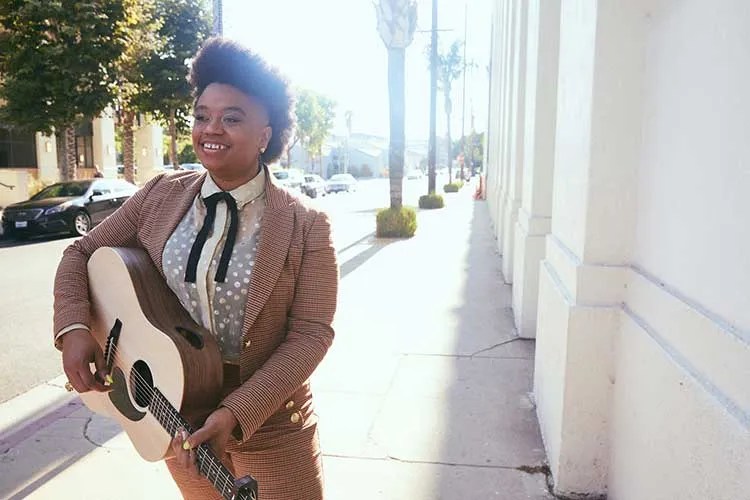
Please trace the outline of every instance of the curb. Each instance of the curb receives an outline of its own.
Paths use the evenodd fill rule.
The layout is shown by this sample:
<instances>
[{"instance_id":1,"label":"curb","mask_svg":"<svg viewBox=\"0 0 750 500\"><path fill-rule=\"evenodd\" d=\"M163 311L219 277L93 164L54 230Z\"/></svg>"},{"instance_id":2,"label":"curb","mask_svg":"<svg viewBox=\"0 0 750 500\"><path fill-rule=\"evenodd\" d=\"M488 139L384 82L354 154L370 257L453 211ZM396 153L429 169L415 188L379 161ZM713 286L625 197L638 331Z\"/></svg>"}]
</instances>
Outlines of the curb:
<instances>
[{"instance_id":1,"label":"curb","mask_svg":"<svg viewBox=\"0 0 750 500\"><path fill-rule=\"evenodd\" d=\"M63 386L66 380L65 376L61 375L39 385L11 399L0 404L0 453L4 453L30 437L40 430L61 419L83 407L82 401L74 394L68 393Z\"/></svg>"}]
</instances>

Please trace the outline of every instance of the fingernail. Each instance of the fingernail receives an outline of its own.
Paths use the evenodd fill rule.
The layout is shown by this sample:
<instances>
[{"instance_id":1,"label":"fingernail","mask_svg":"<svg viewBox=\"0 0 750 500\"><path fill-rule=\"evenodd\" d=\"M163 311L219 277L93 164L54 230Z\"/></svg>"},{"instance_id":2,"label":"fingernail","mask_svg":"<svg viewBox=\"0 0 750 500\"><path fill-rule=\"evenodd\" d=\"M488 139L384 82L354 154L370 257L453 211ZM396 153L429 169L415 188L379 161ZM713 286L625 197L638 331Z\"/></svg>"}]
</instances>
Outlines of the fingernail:
<instances>
[{"instance_id":1,"label":"fingernail","mask_svg":"<svg viewBox=\"0 0 750 500\"><path fill-rule=\"evenodd\" d=\"M109 374L108 373L105 377L105 382L111 385L112 383L113 385L113 379L111 375Z\"/></svg>"},{"instance_id":2,"label":"fingernail","mask_svg":"<svg viewBox=\"0 0 750 500\"><path fill-rule=\"evenodd\" d=\"M183 442L183 449L185 450L189 450L192 448L187 440Z\"/></svg>"}]
</instances>

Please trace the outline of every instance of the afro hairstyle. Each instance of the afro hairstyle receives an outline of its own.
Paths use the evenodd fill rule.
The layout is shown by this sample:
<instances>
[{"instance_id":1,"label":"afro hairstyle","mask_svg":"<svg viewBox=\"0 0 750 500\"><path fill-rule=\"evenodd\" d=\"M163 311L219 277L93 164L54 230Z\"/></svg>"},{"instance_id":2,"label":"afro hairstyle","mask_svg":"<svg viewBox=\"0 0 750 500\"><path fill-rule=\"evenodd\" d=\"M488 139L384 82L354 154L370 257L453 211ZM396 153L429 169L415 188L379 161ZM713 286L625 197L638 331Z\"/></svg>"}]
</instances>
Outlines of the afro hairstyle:
<instances>
[{"instance_id":1,"label":"afro hairstyle","mask_svg":"<svg viewBox=\"0 0 750 500\"><path fill-rule=\"evenodd\" d=\"M274 68L258 55L234 41L219 37L212 37L205 42L193 60L188 80L193 88L193 96L197 100L209 84L218 83L230 85L256 100L265 107L269 117L269 125L272 129L272 135L265 151L261 156L263 163L271 163L280 157L291 136L294 125L294 100L288 81Z\"/></svg>"}]
</instances>

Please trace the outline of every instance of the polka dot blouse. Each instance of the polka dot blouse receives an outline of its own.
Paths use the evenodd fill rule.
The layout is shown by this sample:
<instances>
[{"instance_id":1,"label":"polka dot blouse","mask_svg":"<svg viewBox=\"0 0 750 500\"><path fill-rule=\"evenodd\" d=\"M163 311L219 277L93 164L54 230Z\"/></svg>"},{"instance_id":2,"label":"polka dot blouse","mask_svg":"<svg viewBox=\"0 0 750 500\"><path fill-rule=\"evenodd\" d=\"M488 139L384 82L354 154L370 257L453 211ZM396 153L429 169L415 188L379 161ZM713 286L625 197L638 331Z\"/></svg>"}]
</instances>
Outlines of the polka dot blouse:
<instances>
[{"instance_id":1,"label":"polka dot blouse","mask_svg":"<svg viewBox=\"0 0 750 500\"><path fill-rule=\"evenodd\" d=\"M258 245L262 218L265 205L265 173L262 168L260 173L247 183L229 192L238 205L239 224L236 241L229 263L226 281L222 283L214 281L219 261L229 227L229 216L226 203L218 203L215 222L199 258L195 283L185 283L185 270L192 245L204 221L206 210L203 198L222 191L208 174L200 193L167 242L163 255L163 266L167 283L194 320L212 332L218 342L225 362L238 363L241 346L244 312Z\"/></svg>"}]
</instances>

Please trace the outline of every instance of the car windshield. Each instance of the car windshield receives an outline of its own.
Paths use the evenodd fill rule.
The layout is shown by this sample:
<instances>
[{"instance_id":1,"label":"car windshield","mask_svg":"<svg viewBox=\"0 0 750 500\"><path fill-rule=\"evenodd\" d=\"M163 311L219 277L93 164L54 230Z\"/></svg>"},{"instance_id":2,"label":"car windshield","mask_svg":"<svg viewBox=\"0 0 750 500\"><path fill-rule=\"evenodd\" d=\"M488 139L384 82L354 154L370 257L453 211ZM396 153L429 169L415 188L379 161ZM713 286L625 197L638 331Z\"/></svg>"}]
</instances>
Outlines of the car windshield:
<instances>
[{"instance_id":1,"label":"car windshield","mask_svg":"<svg viewBox=\"0 0 750 500\"><path fill-rule=\"evenodd\" d=\"M54 184L42 190L31 198L33 200L37 200L62 197L74 197L83 196L89 188L92 182L70 182L68 183L62 183Z\"/></svg>"},{"instance_id":2,"label":"car windshield","mask_svg":"<svg viewBox=\"0 0 750 500\"><path fill-rule=\"evenodd\" d=\"M286 171L276 171L272 173L277 179L281 180L286 179L289 177L289 173Z\"/></svg>"},{"instance_id":3,"label":"car windshield","mask_svg":"<svg viewBox=\"0 0 750 500\"><path fill-rule=\"evenodd\" d=\"M350 175L348 174L336 174L331 177L330 180L335 181L347 181L351 179Z\"/></svg>"}]
</instances>

